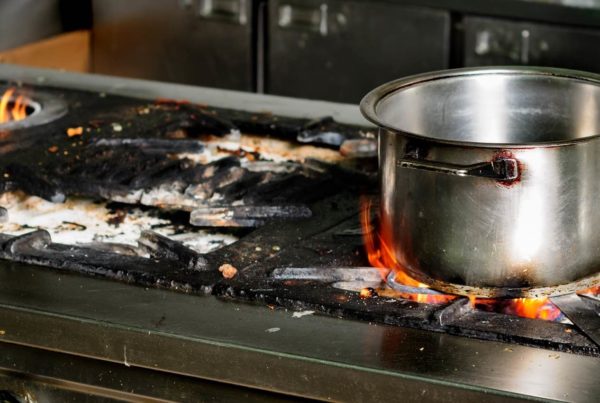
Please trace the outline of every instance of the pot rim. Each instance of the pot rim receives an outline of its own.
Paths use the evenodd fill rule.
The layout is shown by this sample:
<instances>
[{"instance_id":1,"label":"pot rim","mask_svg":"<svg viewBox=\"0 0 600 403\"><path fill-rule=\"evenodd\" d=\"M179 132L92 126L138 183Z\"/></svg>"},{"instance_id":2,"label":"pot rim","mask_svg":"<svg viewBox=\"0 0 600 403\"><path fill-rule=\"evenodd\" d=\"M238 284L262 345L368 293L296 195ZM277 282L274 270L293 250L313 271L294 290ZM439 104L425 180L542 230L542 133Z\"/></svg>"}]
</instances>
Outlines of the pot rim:
<instances>
[{"instance_id":1,"label":"pot rim","mask_svg":"<svg viewBox=\"0 0 600 403\"><path fill-rule=\"evenodd\" d=\"M488 143L441 139L402 130L382 122L376 111L379 102L403 88L426 82L462 76L491 75L502 74L547 76L571 79L585 82L600 86L600 74L596 74L577 70L543 67L519 66L492 66L488 67L464 68L436 71L414 75L391 81L381 85L372 90L363 97L360 103L360 110L365 118L380 128L409 137L425 141L456 146L490 148L527 148L564 146L587 142L600 137L600 133L576 139L569 139L557 141L541 142L506 143Z\"/></svg>"}]
</instances>

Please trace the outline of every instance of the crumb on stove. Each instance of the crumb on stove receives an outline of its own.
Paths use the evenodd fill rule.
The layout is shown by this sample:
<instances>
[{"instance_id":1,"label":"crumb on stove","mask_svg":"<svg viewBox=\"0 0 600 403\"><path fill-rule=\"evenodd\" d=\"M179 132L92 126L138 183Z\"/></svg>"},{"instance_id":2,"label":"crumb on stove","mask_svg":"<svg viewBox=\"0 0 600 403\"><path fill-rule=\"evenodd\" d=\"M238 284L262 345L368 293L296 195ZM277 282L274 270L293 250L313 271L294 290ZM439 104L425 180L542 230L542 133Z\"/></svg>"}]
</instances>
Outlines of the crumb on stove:
<instances>
[{"instance_id":1,"label":"crumb on stove","mask_svg":"<svg viewBox=\"0 0 600 403\"><path fill-rule=\"evenodd\" d=\"M223 264L218 268L219 272L221 272L224 278L229 279L233 278L237 273L238 270L233 266L229 264Z\"/></svg>"},{"instance_id":2,"label":"crumb on stove","mask_svg":"<svg viewBox=\"0 0 600 403\"><path fill-rule=\"evenodd\" d=\"M81 136L83 133L83 127L79 126L81 127L78 127L68 128L66 132L68 137Z\"/></svg>"},{"instance_id":3,"label":"crumb on stove","mask_svg":"<svg viewBox=\"0 0 600 403\"><path fill-rule=\"evenodd\" d=\"M48 148L48 152L52 153L56 153L58 150L58 146L54 145Z\"/></svg>"},{"instance_id":4,"label":"crumb on stove","mask_svg":"<svg viewBox=\"0 0 600 403\"><path fill-rule=\"evenodd\" d=\"M368 299L373 298L378 296L377 292L371 287L364 287L366 288L362 288L359 293L359 297L362 299Z\"/></svg>"}]
</instances>

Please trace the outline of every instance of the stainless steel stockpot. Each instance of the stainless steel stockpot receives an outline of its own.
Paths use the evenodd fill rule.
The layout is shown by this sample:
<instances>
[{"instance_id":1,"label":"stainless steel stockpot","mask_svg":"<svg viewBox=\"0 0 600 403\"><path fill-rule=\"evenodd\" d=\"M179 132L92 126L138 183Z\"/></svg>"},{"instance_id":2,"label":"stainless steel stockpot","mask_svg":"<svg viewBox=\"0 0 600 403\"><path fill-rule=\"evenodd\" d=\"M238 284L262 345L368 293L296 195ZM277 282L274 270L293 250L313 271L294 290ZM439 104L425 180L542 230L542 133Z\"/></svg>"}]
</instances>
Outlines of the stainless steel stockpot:
<instances>
[{"instance_id":1,"label":"stainless steel stockpot","mask_svg":"<svg viewBox=\"0 0 600 403\"><path fill-rule=\"evenodd\" d=\"M385 84L368 93L361 103L361 109L366 118L379 126L379 166L381 181L381 232L399 264L413 277L443 291L491 297L553 295L598 285L600 265L600 75L560 69L503 67L453 70L417 75Z\"/></svg>"}]
</instances>

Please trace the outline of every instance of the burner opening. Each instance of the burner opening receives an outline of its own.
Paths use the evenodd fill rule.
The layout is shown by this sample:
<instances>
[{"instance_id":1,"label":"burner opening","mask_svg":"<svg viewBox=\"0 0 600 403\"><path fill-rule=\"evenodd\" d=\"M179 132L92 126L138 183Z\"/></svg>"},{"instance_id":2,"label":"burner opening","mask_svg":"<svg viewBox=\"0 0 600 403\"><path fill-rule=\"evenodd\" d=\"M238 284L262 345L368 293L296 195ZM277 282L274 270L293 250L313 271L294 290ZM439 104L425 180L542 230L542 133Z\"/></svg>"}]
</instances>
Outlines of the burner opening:
<instances>
[{"instance_id":1,"label":"burner opening","mask_svg":"<svg viewBox=\"0 0 600 403\"><path fill-rule=\"evenodd\" d=\"M4 90L0 90L0 130L7 130L30 127L47 123L59 118L65 114L67 110L66 104L60 99L48 93L38 92L32 95L26 91L14 87L10 87Z\"/></svg>"},{"instance_id":2,"label":"burner opening","mask_svg":"<svg viewBox=\"0 0 600 403\"><path fill-rule=\"evenodd\" d=\"M5 117L5 120L2 120L1 123L23 120L32 115L39 112L41 109L41 105L29 99L25 99L21 101L15 100L9 101L6 108L8 112Z\"/></svg>"},{"instance_id":3,"label":"burner opening","mask_svg":"<svg viewBox=\"0 0 600 403\"><path fill-rule=\"evenodd\" d=\"M37 113L42 109L41 104L32 100L31 98L25 95L21 94L13 88L8 88L0 98L0 125L4 125L24 120Z\"/></svg>"}]
</instances>

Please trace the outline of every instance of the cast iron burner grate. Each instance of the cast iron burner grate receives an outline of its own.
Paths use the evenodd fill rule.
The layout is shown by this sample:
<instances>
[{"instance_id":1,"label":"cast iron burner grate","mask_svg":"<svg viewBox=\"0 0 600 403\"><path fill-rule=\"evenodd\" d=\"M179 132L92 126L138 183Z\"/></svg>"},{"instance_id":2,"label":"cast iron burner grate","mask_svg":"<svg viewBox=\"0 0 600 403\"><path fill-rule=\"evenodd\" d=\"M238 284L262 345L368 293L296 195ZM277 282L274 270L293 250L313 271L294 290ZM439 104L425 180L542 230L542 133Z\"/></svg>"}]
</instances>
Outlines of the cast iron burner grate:
<instances>
[{"instance_id":1,"label":"cast iron burner grate","mask_svg":"<svg viewBox=\"0 0 600 403\"><path fill-rule=\"evenodd\" d=\"M356 166L354 157L372 156L374 138L362 128L341 126L329 118L313 121L226 110L170 101L150 102L78 91L34 88L63 101L70 113L45 125L9 130L0 137L0 193L18 194L25 200L33 195L56 203L83 197L119 206L125 212L104 217L117 229L128 216L126 206L140 206L162 218L168 217L170 232L161 234L161 226L144 221L128 244L106 242L60 243L61 232L38 225L0 234L0 258L139 285L245 301L347 318L539 347L600 357L600 348L571 324L530 319L473 309L465 298L442 304L429 304L381 295L375 298L361 298L356 288L378 282L374 269L368 268L359 221L359 195L375 191L374 159L360 159ZM208 230L236 238L203 252L192 244L176 240L177 236ZM0 222L10 223L12 212L0 209ZM311 144L303 154L299 144ZM81 224L72 222L64 224L71 229Z\"/></svg>"}]
</instances>

